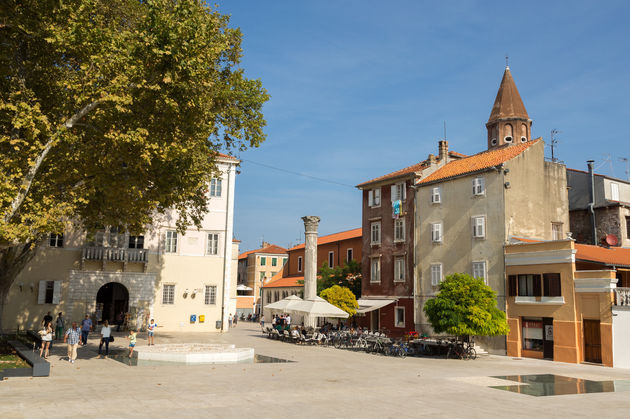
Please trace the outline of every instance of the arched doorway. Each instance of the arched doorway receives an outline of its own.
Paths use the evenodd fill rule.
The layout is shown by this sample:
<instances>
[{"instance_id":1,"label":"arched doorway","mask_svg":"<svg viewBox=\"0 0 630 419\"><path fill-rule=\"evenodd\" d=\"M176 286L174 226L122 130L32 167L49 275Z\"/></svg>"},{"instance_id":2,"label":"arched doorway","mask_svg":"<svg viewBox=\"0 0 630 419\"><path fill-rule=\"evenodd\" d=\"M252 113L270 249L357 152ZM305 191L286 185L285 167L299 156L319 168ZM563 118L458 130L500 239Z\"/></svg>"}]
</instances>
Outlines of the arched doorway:
<instances>
[{"instance_id":1,"label":"arched doorway","mask_svg":"<svg viewBox=\"0 0 630 419\"><path fill-rule=\"evenodd\" d=\"M95 319L98 321L108 320L109 324L115 324L118 313L128 313L129 303L129 294L127 288L122 284L114 282L110 282L102 286L99 290L96 298L97 308L97 312L101 311L101 318Z\"/></svg>"}]
</instances>

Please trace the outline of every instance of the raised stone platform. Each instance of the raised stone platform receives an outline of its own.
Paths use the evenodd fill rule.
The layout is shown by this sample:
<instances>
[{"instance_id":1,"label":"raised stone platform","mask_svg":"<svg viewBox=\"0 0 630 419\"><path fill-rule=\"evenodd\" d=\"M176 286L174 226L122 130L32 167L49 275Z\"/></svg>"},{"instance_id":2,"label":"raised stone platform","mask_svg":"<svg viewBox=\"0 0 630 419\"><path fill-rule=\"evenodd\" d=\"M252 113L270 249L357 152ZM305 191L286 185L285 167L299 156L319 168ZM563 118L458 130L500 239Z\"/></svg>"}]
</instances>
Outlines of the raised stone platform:
<instances>
[{"instance_id":1,"label":"raised stone platform","mask_svg":"<svg viewBox=\"0 0 630 419\"><path fill-rule=\"evenodd\" d=\"M191 364L216 363L234 363L254 358L254 348L237 348L232 344L220 344L184 343L182 344L161 344L157 345L136 347L135 351L139 360L169 362Z\"/></svg>"}]
</instances>

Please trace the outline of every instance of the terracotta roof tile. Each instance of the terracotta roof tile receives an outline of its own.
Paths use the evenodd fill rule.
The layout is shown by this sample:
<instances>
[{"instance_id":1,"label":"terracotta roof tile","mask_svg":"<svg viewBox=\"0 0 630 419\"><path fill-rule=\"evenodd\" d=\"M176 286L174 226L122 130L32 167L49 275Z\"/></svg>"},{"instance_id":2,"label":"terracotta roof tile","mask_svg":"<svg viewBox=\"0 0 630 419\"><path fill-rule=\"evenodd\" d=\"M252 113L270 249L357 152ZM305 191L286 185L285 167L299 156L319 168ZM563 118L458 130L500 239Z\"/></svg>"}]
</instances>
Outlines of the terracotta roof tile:
<instances>
[{"instance_id":1,"label":"terracotta roof tile","mask_svg":"<svg viewBox=\"0 0 630 419\"><path fill-rule=\"evenodd\" d=\"M320 245L333 242L362 237L362 228L358 228L350 230L319 237L318 238L317 244ZM288 249L291 251L305 248L305 242Z\"/></svg>"},{"instance_id":2,"label":"terracotta roof tile","mask_svg":"<svg viewBox=\"0 0 630 419\"><path fill-rule=\"evenodd\" d=\"M488 122L494 121L499 119L508 118L520 118L529 119L528 115L512 76L510 70L506 67Z\"/></svg>"},{"instance_id":3,"label":"terracotta roof tile","mask_svg":"<svg viewBox=\"0 0 630 419\"><path fill-rule=\"evenodd\" d=\"M304 281L304 276L280 277L276 279L276 276L274 276L271 281L263 286L263 288L287 287L303 287L303 283L298 283L298 281Z\"/></svg>"},{"instance_id":4,"label":"terracotta roof tile","mask_svg":"<svg viewBox=\"0 0 630 419\"><path fill-rule=\"evenodd\" d=\"M427 177L417 183L422 184L479 171L485 169L501 164L517 156L527 149L542 140L540 138L528 142L515 145L504 146L494 149L482 152L475 155L456 160L450 162Z\"/></svg>"},{"instance_id":5,"label":"terracotta roof tile","mask_svg":"<svg viewBox=\"0 0 630 419\"><path fill-rule=\"evenodd\" d=\"M243 259L253 253L277 254L286 254L287 250L288 249L286 249L273 244L266 247L245 252L241 253L238 258L239 259Z\"/></svg>"},{"instance_id":6,"label":"terracotta roof tile","mask_svg":"<svg viewBox=\"0 0 630 419\"><path fill-rule=\"evenodd\" d=\"M234 160L238 161L239 159L235 158L237 157L232 156L222 153L217 152L216 155L219 157L226 159Z\"/></svg>"},{"instance_id":7,"label":"terracotta roof tile","mask_svg":"<svg viewBox=\"0 0 630 419\"><path fill-rule=\"evenodd\" d=\"M609 265L630 267L630 248L613 247L607 248L599 246L582 244L575 244L576 250L577 248L576 259L587 261L603 263Z\"/></svg>"}]
</instances>

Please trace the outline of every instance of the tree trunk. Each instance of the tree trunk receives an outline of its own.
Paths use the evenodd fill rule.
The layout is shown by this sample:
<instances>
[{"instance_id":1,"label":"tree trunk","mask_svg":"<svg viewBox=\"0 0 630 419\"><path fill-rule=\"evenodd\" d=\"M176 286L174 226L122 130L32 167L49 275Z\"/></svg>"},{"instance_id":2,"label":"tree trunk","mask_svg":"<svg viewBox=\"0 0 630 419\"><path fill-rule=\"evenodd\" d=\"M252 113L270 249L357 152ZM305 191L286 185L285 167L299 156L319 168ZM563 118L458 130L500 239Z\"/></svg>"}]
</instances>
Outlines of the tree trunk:
<instances>
[{"instance_id":1,"label":"tree trunk","mask_svg":"<svg viewBox=\"0 0 630 419\"><path fill-rule=\"evenodd\" d=\"M6 332L13 328L9 323L10 319L4 322L4 311L6 306L10 288L18 275L31 260L35 255L37 251L37 246L33 243L29 242L16 245L12 245L8 247L0 248L0 333L3 333L3 325Z\"/></svg>"}]
</instances>

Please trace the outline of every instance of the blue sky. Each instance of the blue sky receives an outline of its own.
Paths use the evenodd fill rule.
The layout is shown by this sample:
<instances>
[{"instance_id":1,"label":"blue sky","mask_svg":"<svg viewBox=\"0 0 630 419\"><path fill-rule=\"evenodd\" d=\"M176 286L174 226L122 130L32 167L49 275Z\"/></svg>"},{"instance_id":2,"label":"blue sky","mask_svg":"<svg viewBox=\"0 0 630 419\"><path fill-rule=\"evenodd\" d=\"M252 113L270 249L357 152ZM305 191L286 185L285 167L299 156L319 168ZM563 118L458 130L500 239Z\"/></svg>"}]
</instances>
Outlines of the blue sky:
<instances>
[{"instance_id":1,"label":"blue sky","mask_svg":"<svg viewBox=\"0 0 630 419\"><path fill-rule=\"evenodd\" d=\"M418 162L437 150L437 141L443 137L443 122L447 123L449 149L470 155L486 149L486 124L504 70L506 53L514 79L533 123L532 134L548 142L551 129L560 129L557 157L573 168L585 170L587 159L595 159L598 172L625 178L625 164L618 159L630 156L630 138L627 127L630 120L630 47L630 1L505 2L475 1L430 2L426 1L285 1L235 0L218 2L218 11L231 15L231 27L240 27L243 33L243 66L249 78L260 78L272 97L264 108L267 139L260 147L240 154L243 161L236 185L234 236L242 241L241 251L258 248L262 239L285 247L303 240L302 215L320 215L320 234L328 234L361 226L361 193L351 186ZM332 184L265 167L260 164L330 180Z\"/></svg>"}]
</instances>

